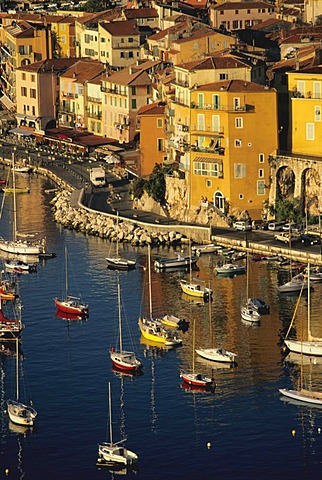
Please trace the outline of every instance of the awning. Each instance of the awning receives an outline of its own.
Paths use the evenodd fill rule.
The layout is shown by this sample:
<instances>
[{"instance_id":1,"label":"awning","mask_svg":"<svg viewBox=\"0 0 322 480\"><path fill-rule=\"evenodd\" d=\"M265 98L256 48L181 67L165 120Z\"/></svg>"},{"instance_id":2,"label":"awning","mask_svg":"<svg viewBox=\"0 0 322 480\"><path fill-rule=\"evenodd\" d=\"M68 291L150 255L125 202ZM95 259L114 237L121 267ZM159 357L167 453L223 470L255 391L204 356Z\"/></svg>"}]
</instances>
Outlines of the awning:
<instances>
[{"instance_id":1,"label":"awning","mask_svg":"<svg viewBox=\"0 0 322 480\"><path fill-rule=\"evenodd\" d=\"M197 156L193 161L193 163L197 162L204 163L216 163L222 165L223 163L222 159L217 157L211 157Z\"/></svg>"},{"instance_id":2,"label":"awning","mask_svg":"<svg viewBox=\"0 0 322 480\"><path fill-rule=\"evenodd\" d=\"M34 130L32 129L14 128L16 129L13 129L9 130L9 133L12 133L21 136L29 136L33 134Z\"/></svg>"},{"instance_id":3,"label":"awning","mask_svg":"<svg viewBox=\"0 0 322 480\"><path fill-rule=\"evenodd\" d=\"M0 99L0 101L4 106L6 109L10 110L14 108L15 106L15 105L4 93L3 95Z\"/></svg>"}]
</instances>

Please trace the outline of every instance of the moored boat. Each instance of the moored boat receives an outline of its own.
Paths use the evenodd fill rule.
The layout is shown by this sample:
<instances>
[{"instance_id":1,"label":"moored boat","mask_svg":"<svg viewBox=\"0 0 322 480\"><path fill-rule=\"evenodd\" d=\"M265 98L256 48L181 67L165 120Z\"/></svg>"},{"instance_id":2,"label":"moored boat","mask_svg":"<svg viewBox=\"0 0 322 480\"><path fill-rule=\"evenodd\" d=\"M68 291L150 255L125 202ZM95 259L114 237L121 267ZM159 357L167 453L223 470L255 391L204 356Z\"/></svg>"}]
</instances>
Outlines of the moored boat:
<instances>
[{"instance_id":1,"label":"moored boat","mask_svg":"<svg viewBox=\"0 0 322 480\"><path fill-rule=\"evenodd\" d=\"M217 273L217 274L224 275L235 275L242 274L246 272L246 267L243 265L234 264L230 263L228 263L221 266L214 267Z\"/></svg>"},{"instance_id":2,"label":"moored boat","mask_svg":"<svg viewBox=\"0 0 322 480\"><path fill-rule=\"evenodd\" d=\"M194 265L197 263L199 257L197 255L185 256L179 254L175 257L165 258L160 258L155 260L154 264L155 268L162 270L170 268L187 267Z\"/></svg>"}]
</instances>

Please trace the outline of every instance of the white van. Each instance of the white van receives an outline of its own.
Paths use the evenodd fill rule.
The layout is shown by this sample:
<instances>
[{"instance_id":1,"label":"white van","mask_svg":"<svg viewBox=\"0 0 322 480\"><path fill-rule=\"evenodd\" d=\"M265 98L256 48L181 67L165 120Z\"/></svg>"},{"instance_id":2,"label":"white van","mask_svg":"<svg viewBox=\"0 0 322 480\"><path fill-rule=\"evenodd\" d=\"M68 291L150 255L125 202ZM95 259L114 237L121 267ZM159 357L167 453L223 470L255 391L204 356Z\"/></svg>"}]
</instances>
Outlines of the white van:
<instances>
[{"instance_id":1,"label":"white van","mask_svg":"<svg viewBox=\"0 0 322 480\"><path fill-rule=\"evenodd\" d=\"M268 230L275 231L282 231L284 226L287 223L284 221L280 221L282 222L270 222L268 225Z\"/></svg>"},{"instance_id":2,"label":"white van","mask_svg":"<svg viewBox=\"0 0 322 480\"><path fill-rule=\"evenodd\" d=\"M248 222L242 221L237 221L233 223L233 228L236 230L244 231L248 231L252 230L252 226Z\"/></svg>"}]
</instances>

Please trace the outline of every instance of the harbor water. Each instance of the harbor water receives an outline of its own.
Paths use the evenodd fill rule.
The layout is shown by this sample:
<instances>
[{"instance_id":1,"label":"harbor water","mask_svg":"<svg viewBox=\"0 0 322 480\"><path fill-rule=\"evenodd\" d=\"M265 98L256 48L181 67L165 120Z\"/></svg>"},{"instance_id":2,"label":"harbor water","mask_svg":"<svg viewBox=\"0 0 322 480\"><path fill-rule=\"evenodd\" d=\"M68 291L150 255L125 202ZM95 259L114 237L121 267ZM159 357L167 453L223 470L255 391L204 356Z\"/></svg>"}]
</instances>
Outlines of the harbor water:
<instances>
[{"instance_id":1,"label":"harbor water","mask_svg":"<svg viewBox=\"0 0 322 480\"><path fill-rule=\"evenodd\" d=\"M228 479L317 479L322 469L322 409L282 402L278 389L297 387L301 367L311 388L322 391L322 361L288 360L283 341L295 308L297 296L283 296L276 291L279 284L287 280L288 272L272 262L251 262L249 270L249 296L265 299L270 306L270 314L263 316L258 326L243 323L240 317L240 305L246 294L246 274L231 278L215 276L214 268L219 258L215 255L202 255L197 262L199 278L210 284L214 291L212 304L195 301L181 293L179 279L189 274L181 271L163 272L152 271L152 287L153 305L156 312L172 313L190 322L190 329L180 333L183 343L181 347L167 349L145 343L140 336L136 319L148 308L147 267L147 248L120 244L121 254L137 260L137 269L120 273L124 326L124 348L134 349L144 365L141 376L125 376L113 371L109 356L110 347L117 346L117 273L107 269L105 257L116 246L102 239L63 229L52 221L50 202L53 194L44 192L54 186L42 177L17 175L18 185L30 187L30 193L17 196L19 231L30 231L46 237L48 250L57 253L56 258L40 261L36 273L17 277L23 309L24 330L22 340L24 386L38 413L35 428L29 432L9 423L6 411L6 400L13 397L15 386L15 355L1 354L1 409L0 478L35 480L100 479L117 477L121 474L140 479ZM191 390L182 385L180 369L192 369L192 320L196 325L195 347L221 346L238 354L238 364L232 368L195 359L195 370L214 376L217 385L214 392ZM108 440L108 382L112 388L113 433L115 442L126 436L126 446L139 456L138 471L116 472L96 466L98 443ZM73 294L81 294L90 307L89 319L82 321L57 318L53 298L62 296L65 284L64 261L65 246L69 257L69 284ZM320 308L322 284L316 284L311 294L312 326L315 336L322 335ZM0 233L4 238L11 235L12 198L7 197L0 226ZM305 336L307 313L307 296L302 296L294 331ZM173 248L152 248L152 258L174 254Z\"/></svg>"}]
</instances>

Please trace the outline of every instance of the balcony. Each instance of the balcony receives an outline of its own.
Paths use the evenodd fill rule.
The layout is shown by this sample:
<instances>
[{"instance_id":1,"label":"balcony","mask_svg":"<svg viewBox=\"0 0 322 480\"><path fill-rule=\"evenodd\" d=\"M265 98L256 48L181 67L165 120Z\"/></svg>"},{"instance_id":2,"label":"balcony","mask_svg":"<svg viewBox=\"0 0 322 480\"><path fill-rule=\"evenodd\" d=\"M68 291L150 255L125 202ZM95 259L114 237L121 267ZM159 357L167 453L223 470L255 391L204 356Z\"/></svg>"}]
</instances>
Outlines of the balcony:
<instances>
[{"instance_id":1,"label":"balcony","mask_svg":"<svg viewBox=\"0 0 322 480\"><path fill-rule=\"evenodd\" d=\"M184 87L189 88L189 82L187 80L175 79L172 83L175 85Z\"/></svg>"},{"instance_id":2,"label":"balcony","mask_svg":"<svg viewBox=\"0 0 322 480\"><path fill-rule=\"evenodd\" d=\"M75 114L75 110L71 108L71 106L67 104L60 104L59 109L61 112Z\"/></svg>"},{"instance_id":3,"label":"balcony","mask_svg":"<svg viewBox=\"0 0 322 480\"><path fill-rule=\"evenodd\" d=\"M112 49L125 49L129 50L136 49L140 48L140 44L137 40L136 42L130 42L132 43L126 42L128 43L117 42L113 42L112 45Z\"/></svg>"},{"instance_id":4,"label":"balcony","mask_svg":"<svg viewBox=\"0 0 322 480\"><path fill-rule=\"evenodd\" d=\"M218 111L233 112L255 112L255 107L256 106L247 104L238 106L217 105L207 104L198 104L194 102L191 102L190 107L191 109L208 110Z\"/></svg>"},{"instance_id":5,"label":"balcony","mask_svg":"<svg viewBox=\"0 0 322 480\"><path fill-rule=\"evenodd\" d=\"M188 125L183 124L179 123L177 123L176 126L177 130L180 131L185 132L189 132L189 128L190 129Z\"/></svg>"},{"instance_id":6,"label":"balcony","mask_svg":"<svg viewBox=\"0 0 322 480\"><path fill-rule=\"evenodd\" d=\"M86 113L88 117L93 119L100 120L102 119L102 112L93 112L86 110Z\"/></svg>"},{"instance_id":7,"label":"balcony","mask_svg":"<svg viewBox=\"0 0 322 480\"><path fill-rule=\"evenodd\" d=\"M97 103L101 104L102 103L102 99L100 98L99 98L88 96L87 99L88 102Z\"/></svg>"},{"instance_id":8,"label":"balcony","mask_svg":"<svg viewBox=\"0 0 322 480\"><path fill-rule=\"evenodd\" d=\"M195 125L191 125L191 132L192 134L205 135L215 135L213 134L219 135L223 135L224 133L224 128L219 126L218 127L206 126Z\"/></svg>"},{"instance_id":9,"label":"balcony","mask_svg":"<svg viewBox=\"0 0 322 480\"><path fill-rule=\"evenodd\" d=\"M223 147L200 147L192 144L191 149L194 152L205 153L214 154L222 156L226 155L225 154L225 148Z\"/></svg>"}]
</instances>

